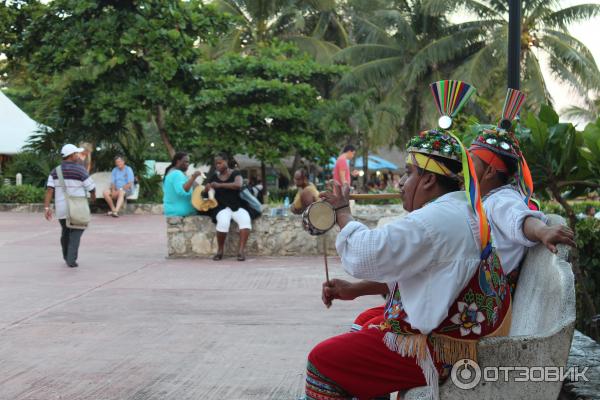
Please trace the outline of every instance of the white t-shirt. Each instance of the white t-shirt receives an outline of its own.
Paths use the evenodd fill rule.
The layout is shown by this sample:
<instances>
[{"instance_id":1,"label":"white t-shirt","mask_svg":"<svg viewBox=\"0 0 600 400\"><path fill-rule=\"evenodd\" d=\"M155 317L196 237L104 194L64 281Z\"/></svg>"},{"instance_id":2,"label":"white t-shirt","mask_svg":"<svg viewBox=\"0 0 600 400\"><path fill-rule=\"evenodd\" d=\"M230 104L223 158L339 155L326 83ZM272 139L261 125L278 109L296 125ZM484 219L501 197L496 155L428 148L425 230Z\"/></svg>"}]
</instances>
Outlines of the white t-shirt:
<instances>
[{"instance_id":1,"label":"white t-shirt","mask_svg":"<svg viewBox=\"0 0 600 400\"><path fill-rule=\"evenodd\" d=\"M87 172L83 165L74 162L64 161L61 164L61 168L65 185L69 196L74 197L86 197L86 193L95 189L95 184ZM55 169L51 171L46 186L54 188L55 210L57 219L67 219L67 209L65 197L64 188L61 184Z\"/></svg>"}]
</instances>

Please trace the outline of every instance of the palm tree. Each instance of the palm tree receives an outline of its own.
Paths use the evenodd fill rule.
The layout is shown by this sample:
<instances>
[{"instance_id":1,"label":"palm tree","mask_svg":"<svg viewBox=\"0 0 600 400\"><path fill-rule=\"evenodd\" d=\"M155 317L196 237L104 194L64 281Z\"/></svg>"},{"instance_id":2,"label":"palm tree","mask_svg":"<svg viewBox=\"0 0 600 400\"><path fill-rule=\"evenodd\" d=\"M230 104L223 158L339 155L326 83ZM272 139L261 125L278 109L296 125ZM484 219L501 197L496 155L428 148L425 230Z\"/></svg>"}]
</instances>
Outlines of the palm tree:
<instances>
[{"instance_id":1,"label":"palm tree","mask_svg":"<svg viewBox=\"0 0 600 400\"><path fill-rule=\"evenodd\" d=\"M584 106L573 106L569 107L563 111L563 116L569 118L580 120L586 123L596 121L600 116L600 97L593 99L589 99L586 101Z\"/></svg>"},{"instance_id":2,"label":"palm tree","mask_svg":"<svg viewBox=\"0 0 600 400\"><path fill-rule=\"evenodd\" d=\"M336 4L334 0L212 0L212 4L222 11L237 17L238 23L232 31L219 45L212 55L216 57L228 51L238 52L251 50L257 46L262 46L276 38L295 43L300 49L312 55L317 61L325 63L331 62L333 56L340 48L348 45L348 37L341 21L336 12Z\"/></svg>"},{"instance_id":3,"label":"palm tree","mask_svg":"<svg viewBox=\"0 0 600 400\"><path fill-rule=\"evenodd\" d=\"M559 2L554 0L522 0L521 69L522 90L528 94L528 107L536 111L542 103L552 104L552 98L548 90L542 70L549 70L553 77L567 84L589 102L588 91L600 88L600 72L589 49L580 41L569 33L567 28L568 24L591 18L600 14L600 4L584 4L561 8ZM468 81L478 88L479 94L486 96L497 109L504 96L504 90L506 73L508 33L508 7L506 1L490 0L428 0L426 5L429 12L435 15L443 15L456 9L459 4L479 17L481 21L487 21L481 28L481 37L485 44L455 71L456 76Z\"/></svg>"},{"instance_id":4,"label":"palm tree","mask_svg":"<svg viewBox=\"0 0 600 400\"><path fill-rule=\"evenodd\" d=\"M344 77L337 86L337 92L342 93L371 88L377 88L381 95L382 103L396 109L396 114L401 116L400 139L405 139L421 129L423 121L434 121L435 110L427 84L433 81L446 78L465 58L477 52L482 47L481 32L487 21L478 20L452 25L442 16L429 16L422 1L393 1L393 8L375 10L351 15L353 29L352 34L358 44L342 50L336 55L337 59L353 66L351 72ZM377 131L387 129L387 136L397 136L398 129L383 118L385 125L376 127Z\"/></svg>"}]
</instances>

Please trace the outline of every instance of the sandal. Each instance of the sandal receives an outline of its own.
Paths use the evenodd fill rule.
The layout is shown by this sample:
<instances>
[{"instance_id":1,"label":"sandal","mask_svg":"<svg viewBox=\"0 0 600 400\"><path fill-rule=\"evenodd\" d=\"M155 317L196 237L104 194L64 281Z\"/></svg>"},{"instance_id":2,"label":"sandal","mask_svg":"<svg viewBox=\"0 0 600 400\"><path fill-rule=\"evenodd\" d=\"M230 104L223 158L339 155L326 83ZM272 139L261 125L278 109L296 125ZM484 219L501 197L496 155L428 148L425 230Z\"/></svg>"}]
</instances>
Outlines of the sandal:
<instances>
[{"instance_id":1,"label":"sandal","mask_svg":"<svg viewBox=\"0 0 600 400\"><path fill-rule=\"evenodd\" d=\"M106 214L106 216L113 216L113 212L112 211L108 211Z\"/></svg>"},{"instance_id":2,"label":"sandal","mask_svg":"<svg viewBox=\"0 0 600 400\"><path fill-rule=\"evenodd\" d=\"M222 253L218 253L212 258L215 262L216 261L222 260L223 256L223 254Z\"/></svg>"},{"instance_id":3,"label":"sandal","mask_svg":"<svg viewBox=\"0 0 600 400\"><path fill-rule=\"evenodd\" d=\"M117 218L119 217L119 214L117 212L113 212L112 215L112 217Z\"/></svg>"},{"instance_id":4,"label":"sandal","mask_svg":"<svg viewBox=\"0 0 600 400\"><path fill-rule=\"evenodd\" d=\"M245 255L243 254L238 254L237 259L239 261L245 261Z\"/></svg>"}]
</instances>

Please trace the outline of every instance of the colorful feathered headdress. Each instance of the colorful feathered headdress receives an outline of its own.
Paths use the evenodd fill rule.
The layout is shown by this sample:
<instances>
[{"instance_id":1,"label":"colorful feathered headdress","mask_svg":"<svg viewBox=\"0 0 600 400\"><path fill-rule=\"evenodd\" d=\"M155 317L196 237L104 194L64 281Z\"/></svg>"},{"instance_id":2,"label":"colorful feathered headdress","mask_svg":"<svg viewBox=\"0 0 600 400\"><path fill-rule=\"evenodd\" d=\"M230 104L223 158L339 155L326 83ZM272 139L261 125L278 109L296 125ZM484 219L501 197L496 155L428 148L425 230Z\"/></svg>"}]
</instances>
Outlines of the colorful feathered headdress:
<instances>
[{"instance_id":1,"label":"colorful feathered headdress","mask_svg":"<svg viewBox=\"0 0 600 400\"><path fill-rule=\"evenodd\" d=\"M533 183L530 171L524 156L519 146L519 143L512 129L513 120L517 117L524 103L525 98L525 94L517 90L509 88L506 96L500 121L496 127L481 125L475 126L474 129L477 135L471 146L471 150L485 149L499 155L504 156L517 161L518 168L516 177L519 187L525 198L525 202L529 205L533 191Z\"/></svg>"},{"instance_id":2,"label":"colorful feathered headdress","mask_svg":"<svg viewBox=\"0 0 600 400\"><path fill-rule=\"evenodd\" d=\"M419 167L445 176L454 177L452 173L441 163L437 163L430 155L456 160L462 162L462 172L467 198L480 223L481 259L487 258L491 250L491 237L490 228L483 207L479 190L479 186L472 161L462 142L450 129L452 125L452 120L475 92L475 88L465 82L450 80L433 82L430 86L436 106L441 116L438 121L439 129L424 131L410 140L407 146L408 157L406 163L413 164Z\"/></svg>"}]
</instances>

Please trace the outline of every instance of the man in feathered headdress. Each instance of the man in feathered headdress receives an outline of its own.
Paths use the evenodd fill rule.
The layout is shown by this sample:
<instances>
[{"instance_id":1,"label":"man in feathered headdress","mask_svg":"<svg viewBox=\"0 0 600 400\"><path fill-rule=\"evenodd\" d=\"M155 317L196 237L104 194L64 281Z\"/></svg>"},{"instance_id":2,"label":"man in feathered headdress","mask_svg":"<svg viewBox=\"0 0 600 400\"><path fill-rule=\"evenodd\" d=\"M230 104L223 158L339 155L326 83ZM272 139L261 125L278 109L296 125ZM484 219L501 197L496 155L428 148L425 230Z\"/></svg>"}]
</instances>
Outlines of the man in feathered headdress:
<instances>
[{"instance_id":1,"label":"man in feathered headdress","mask_svg":"<svg viewBox=\"0 0 600 400\"><path fill-rule=\"evenodd\" d=\"M543 213L531 209L530 204L533 191L533 184L528 166L517 139L512 132L512 122L519 112L524 102L525 95L516 89L508 89L501 119L497 126L487 125L477 125L472 128L477 134L469 149L479 182L485 211L491 226L493 241L505 272L509 277L512 292L516 283L520 265L528 248L542 242L551 252L557 252L556 244L575 246L573 230L564 225L546 226L547 218Z\"/></svg>"},{"instance_id":2,"label":"man in feathered headdress","mask_svg":"<svg viewBox=\"0 0 600 400\"><path fill-rule=\"evenodd\" d=\"M377 229L371 229L353 220L348 206L348 187L336 187L334 193L324 194L324 198L334 206L341 231L335 243L343 265L350 275L377 283L390 293L385 309L384 322L379 326L333 337L317 345L308 356L306 395L308 399L332 399L369 398L426 384L432 388L432 397L438 398L438 380L448 372L444 367L464 358L476 359L477 341L483 337L507 335L510 326L511 300L507 281L491 243L491 234L483 208L473 165L462 144L448 129L454 116L475 90L468 85L457 81L442 81L432 84L432 91L441 114L439 129L422 132L409 141L406 174L401 183L404 208L411 213L404 218ZM466 190L460 191L462 179Z\"/></svg>"}]
</instances>

